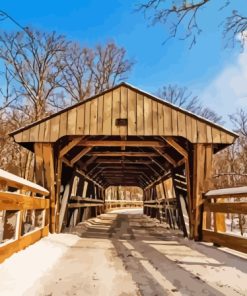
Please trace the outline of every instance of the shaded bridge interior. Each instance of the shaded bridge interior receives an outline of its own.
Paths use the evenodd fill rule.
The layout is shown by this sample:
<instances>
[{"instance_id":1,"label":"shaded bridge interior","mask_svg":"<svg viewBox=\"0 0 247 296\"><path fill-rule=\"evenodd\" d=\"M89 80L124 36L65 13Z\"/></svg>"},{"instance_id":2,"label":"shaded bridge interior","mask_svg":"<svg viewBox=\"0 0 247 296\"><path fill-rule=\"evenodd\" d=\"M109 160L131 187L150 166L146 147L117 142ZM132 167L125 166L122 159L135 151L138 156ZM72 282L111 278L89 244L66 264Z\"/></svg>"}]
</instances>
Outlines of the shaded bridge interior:
<instances>
[{"instance_id":1,"label":"shaded bridge interior","mask_svg":"<svg viewBox=\"0 0 247 296\"><path fill-rule=\"evenodd\" d=\"M67 185L69 189L68 198L68 207L62 217L60 212L60 229L66 226L74 226L79 222L103 212L103 208L91 207L87 208L81 203L84 198L90 198L96 202L102 201L106 199L105 190L111 186L137 186L143 189L144 213L154 218L163 219L170 224L171 228L180 228L187 235L185 224L181 217L179 217L180 201L177 200L176 193L183 198L186 212L188 212L187 184L185 174L185 163L184 156L173 147L165 137L157 136L107 136L85 136L81 137L62 137L55 145L55 150L59 154L63 149L67 148L66 153L63 153L62 160L60 203L66 202L66 194L65 189ZM157 200L163 201L165 198L169 198L169 211L163 214L151 203ZM177 138L175 143L187 150L192 149L191 144L186 140L182 138ZM166 180L171 180L169 188L165 186ZM107 211L107 202L105 208Z\"/></svg>"},{"instance_id":2,"label":"shaded bridge interior","mask_svg":"<svg viewBox=\"0 0 247 296\"><path fill-rule=\"evenodd\" d=\"M183 162L183 157L161 137L139 137L127 136L124 141L119 137L93 137L88 136L83 138L79 143L63 156L64 168L63 178L66 179L68 175L67 171L72 170L74 165L79 171L83 171L87 177L93 180L105 189L110 186L138 186L143 189L157 180L157 179L169 174L175 165ZM68 142L67 136L60 140L60 146L65 146ZM82 153L84 155L77 159Z\"/></svg>"}]
</instances>

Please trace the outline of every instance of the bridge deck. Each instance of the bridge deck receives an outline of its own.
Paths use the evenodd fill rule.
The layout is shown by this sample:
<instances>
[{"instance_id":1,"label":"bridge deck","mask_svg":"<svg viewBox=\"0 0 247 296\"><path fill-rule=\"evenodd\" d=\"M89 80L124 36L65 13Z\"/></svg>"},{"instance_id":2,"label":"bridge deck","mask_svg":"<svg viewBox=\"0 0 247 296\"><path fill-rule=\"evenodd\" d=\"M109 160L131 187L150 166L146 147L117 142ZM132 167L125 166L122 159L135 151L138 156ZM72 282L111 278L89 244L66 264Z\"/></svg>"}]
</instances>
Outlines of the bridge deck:
<instances>
[{"instance_id":1,"label":"bridge deck","mask_svg":"<svg viewBox=\"0 0 247 296\"><path fill-rule=\"evenodd\" d=\"M82 223L70 230L80 236L76 243L67 247L66 251L54 265L35 281L24 295L105 295L223 295L247 295L247 267L246 260L211 247L184 239L181 235L162 227L149 218L141 214L137 209L112 212ZM55 246L59 244L66 245L66 241L52 239L63 235L52 235L36 243L35 247L47 240ZM3 288L2 282L7 279L1 275L4 271L4 261L3 268L0 272L0 284ZM24 275L28 266L28 262L21 268ZM42 257L43 262L50 254L44 253ZM21 252L23 253L29 250L27 249ZM36 273L35 269L31 272Z\"/></svg>"}]
</instances>

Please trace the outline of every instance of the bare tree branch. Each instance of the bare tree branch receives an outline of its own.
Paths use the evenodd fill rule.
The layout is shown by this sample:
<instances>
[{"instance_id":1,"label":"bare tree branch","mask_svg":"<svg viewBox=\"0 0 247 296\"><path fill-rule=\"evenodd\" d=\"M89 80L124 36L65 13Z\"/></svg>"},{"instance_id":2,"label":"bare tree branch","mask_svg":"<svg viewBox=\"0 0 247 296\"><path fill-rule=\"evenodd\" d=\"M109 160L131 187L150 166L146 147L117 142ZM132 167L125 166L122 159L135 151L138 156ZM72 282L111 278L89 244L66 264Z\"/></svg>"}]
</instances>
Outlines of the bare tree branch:
<instances>
[{"instance_id":1,"label":"bare tree branch","mask_svg":"<svg viewBox=\"0 0 247 296\"><path fill-rule=\"evenodd\" d=\"M165 86L158 91L157 94L159 97L175 105L176 105L203 117L216 123L222 123L222 117L220 116L214 111L207 107L204 107L197 96L195 96L185 87L180 87L176 85L167 85L169 86Z\"/></svg>"}]
</instances>

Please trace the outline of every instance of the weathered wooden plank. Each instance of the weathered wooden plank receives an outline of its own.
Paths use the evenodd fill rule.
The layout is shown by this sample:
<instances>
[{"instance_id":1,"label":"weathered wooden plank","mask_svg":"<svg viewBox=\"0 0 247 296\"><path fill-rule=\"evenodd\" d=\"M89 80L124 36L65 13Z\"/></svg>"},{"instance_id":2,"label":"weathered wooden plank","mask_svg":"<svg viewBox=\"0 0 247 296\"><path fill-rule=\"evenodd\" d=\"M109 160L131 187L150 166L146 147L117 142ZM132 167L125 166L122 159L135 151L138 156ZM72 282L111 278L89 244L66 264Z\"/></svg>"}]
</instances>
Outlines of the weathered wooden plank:
<instances>
[{"instance_id":1,"label":"weathered wooden plank","mask_svg":"<svg viewBox=\"0 0 247 296\"><path fill-rule=\"evenodd\" d=\"M120 117L120 88L118 88L114 90L112 96L113 94L112 105L112 135L119 135L120 133L120 128L117 124L116 126L116 119L119 119Z\"/></svg>"},{"instance_id":2,"label":"weathered wooden plank","mask_svg":"<svg viewBox=\"0 0 247 296\"><path fill-rule=\"evenodd\" d=\"M221 143L225 144L226 142L227 144L227 135L224 131L220 131L221 139Z\"/></svg>"},{"instance_id":3,"label":"weathered wooden plank","mask_svg":"<svg viewBox=\"0 0 247 296\"><path fill-rule=\"evenodd\" d=\"M186 137L191 143L192 141L192 120L191 116L186 115L185 119L186 129Z\"/></svg>"},{"instance_id":4,"label":"weathered wooden plank","mask_svg":"<svg viewBox=\"0 0 247 296\"><path fill-rule=\"evenodd\" d=\"M39 209L44 209L49 208L49 200L43 198L43 199L19 194L7 192L1 192L0 190L0 211L5 210L21 210L32 209L30 210Z\"/></svg>"},{"instance_id":5,"label":"weathered wooden plank","mask_svg":"<svg viewBox=\"0 0 247 296\"><path fill-rule=\"evenodd\" d=\"M61 158L67 153L80 142L82 138L80 137L78 137L76 138L71 141L65 146L60 150L59 154L59 158Z\"/></svg>"},{"instance_id":6,"label":"weathered wooden plank","mask_svg":"<svg viewBox=\"0 0 247 296\"><path fill-rule=\"evenodd\" d=\"M4 261L5 259L9 257L13 254L17 252L22 250L28 246L36 242L42 238L43 237L47 236L49 232L48 230L48 226L45 226L44 228L37 230L29 234L28 234L13 242L11 242L6 245L0 246L0 263Z\"/></svg>"},{"instance_id":7,"label":"weathered wooden plank","mask_svg":"<svg viewBox=\"0 0 247 296\"><path fill-rule=\"evenodd\" d=\"M163 142L159 141L147 141L143 140L139 141L119 140L83 140L77 145L79 146L104 147L120 147L124 146L131 147L164 147L167 145Z\"/></svg>"},{"instance_id":8,"label":"weathered wooden plank","mask_svg":"<svg viewBox=\"0 0 247 296\"><path fill-rule=\"evenodd\" d=\"M139 94L137 94L137 135L144 135L144 99L143 95Z\"/></svg>"},{"instance_id":9,"label":"weathered wooden plank","mask_svg":"<svg viewBox=\"0 0 247 296\"><path fill-rule=\"evenodd\" d=\"M136 121L137 121L137 103L136 99L137 100L136 96L137 96L136 92L132 91L133 90L128 89L128 135L136 135L137 129Z\"/></svg>"},{"instance_id":10,"label":"weathered wooden plank","mask_svg":"<svg viewBox=\"0 0 247 296\"><path fill-rule=\"evenodd\" d=\"M158 154L153 152L90 152L90 154L95 156L116 157L124 156L129 157L153 157L158 156Z\"/></svg>"},{"instance_id":11,"label":"weathered wooden plank","mask_svg":"<svg viewBox=\"0 0 247 296\"><path fill-rule=\"evenodd\" d=\"M56 224L55 226L56 220L55 201L56 197L55 190L55 176L54 163L53 146L50 144L43 144L43 153L45 173L45 187L49 189L50 195L49 194L50 202L50 220L51 218L50 229L51 233L54 233L56 228Z\"/></svg>"},{"instance_id":12,"label":"weathered wooden plank","mask_svg":"<svg viewBox=\"0 0 247 296\"><path fill-rule=\"evenodd\" d=\"M104 94L104 102L103 119L103 134L106 135L111 135L111 131L112 117L112 92L106 92L108 93Z\"/></svg>"},{"instance_id":13,"label":"weathered wooden plank","mask_svg":"<svg viewBox=\"0 0 247 296\"><path fill-rule=\"evenodd\" d=\"M197 143L198 138L197 129L197 120L193 118L191 118L191 134L192 132L191 141L193 143Z\"/></svg>"},{"instance_id":14,"label":"weathered wooden plank","mask_svg":"<svg viewBox=\"0 0 247 296\"><path fill-rule=\"evenodd\" d=\"M43 144L41 143L34 143L35 162L34 169L35 173L35 177L36 183L40 185L40 186L44 186L44 175L43 154Z\"/></svg>"},{"instance_id":15,"label":"weathered wooden plank","mask_svg":"<svg viewBox=\"0 0 247 296\"><path fill-rule=\"evenodd\" d=\"M95 99L91 101L90 112L90 135L97 135L97 113L98 101L99 100Z\"/></svg>"},{"instance_id":16,"label":"weathered wooden plank","mask_svg":"<svg viewBox=\"0 0 247 296\"><path fill-rule=\"evenodd\" d=\"M37 125L33 126L30 130L30 141L32 142L36 142L38 141L39 131L39 126L41 125Z\"/></svg>"},{"instance_id":17,"label":"weathered wooden plank","mask_svg":"<svg viewBox=\"0 0 247 296\"><path fill-rule=\"evenodd\" d=\"M68 113L66 112L64 112L60 114L59 133L59 138L60 138L67 135L67 127Z\"/></svg>"},{"instance_id":18,"label":"weathered wooden plank","mask_svg":"<svg viewBox=\"0 0 247 296\"><path fill-rule=\"evenodd\" d=\"M172 134L172 109L169 107L165 105L163 105L164 121L164 135L169 136L173 135Z\"/></svg>"},{"instance_id":19,"label":"weathered wooden plank","mask_svg":"<svg viewBox=\"0 0 247 296\"><path fill-rule=\"evenodd\" d=\"M50 141L53 142L57 141L59 137L60 121L60 115L58 115L54 117L51 120L50 138Z\"/></svg>"},{"instance_id":20,"label":"weathered wooden plank","mask_svg":"<svg viewBox=\"0 0 247 296\"><path fill-rule=\"evenodd\" d=\"M217 128L212 127L212 135L213 143L221 143L221 139L220 130L216 129Z\"/></svg>"},{"instance_id":21,"label":"weathered wooden plank","mask_svg":"<svg viewBox=\"0 0 247 296\"><path fill-rule=\"evenodd\" d=\"M85 155L92 149L91 147L87 147L85 148L76 155L75 155L71 161L70 160L71 165L73 165Z\"/></svg>"},{"instance_id":22,"label":"weathered wooden plank","mask_svg":"<svg viewBox=\"0 0 247 296\"><path fill-rule=\"evenodd\" d=\"M157 101L152 100L152 121L153 119L152 126L153 129L152 134L154 135L158 135L158 105Z\"/></svg>"},{"instance_id":23,"label":"weathered wooden plank","mask_svg":"<svg viewBox=\"0 0 247 296\"><path fill-rule=\"evenodd\" d=\"M233 249L234 249L241 252L247 253L247 240L246 238L238 237L233 235L229 235L221 233L216 233L212 231L207 230L203 230L202 233L203 237L203 241L215 243L215 244Z\"/></svg>"},{"instance_id":24,"label":"weathered wooden plank","mask_svg":"<svg viewBox=\"0 0 247 296\"><path fill-rule=\"evenodd\" d=\"M121 119L127 119L128 117L128 109L127 104L128 106L128 99L127 88L125 87L121 87L120 90L120 95L121 99L120 106L120 115ZM128 130L128 126L120 126L120 135L123 136L127 135Z\"/></svg>"},{"instance_id":25,"label":"weathered wooden plank","mask_svg":"<svg viewBox=\"0 0 247 296\"><path fill-rule=\"evenodd\" d=\"M205 204L204 202L204 210L212 212L225 213L245 214L247 214L247 203L245 202L233 203L235 202L229 203L210 203L206 202Z\"/></svg>"},{"instance_id":26,"label":"weathered wooden plank","mask_svg":"<svg viewBox=\"0 0 247 296\"><path fill-rule=\"evenodd\" d=\"M207 125L206 128L206 132L207 136L206 134L207 142L208 143L212 143L212 127L209 125Z\"/></svg>"},{"instance_id":27,"label":"weathered wooden plank","mask_svg":"<svg viewBox=\"0 0 247 296\"><path fill-rule=\"evenodd\" d=\"M144 97L144 134L148 136L152 135L153 131L152 124L153 126L152 109L152 100L146 97Z\"/></svg>"},{"instance_id":28,"label":"weathered wooden plank","mask_svg":"<svg viewBox=\"0 0 247 296\"><path fill-rule=\"evenodd\" d=\"M220 231L221 232L225 232L226 230L226 223L225 218L226 218L224 213L214 213L214 231L216 232ZM221 199L219 198L215 201L218 203L224 203L224 199Z\"/></svg>"},{"instance_id":29,"label":"weathered wooden plank","mask_svg":"<svg viewBox=\"0 0 247 296\"><path fill-rule=\"evenodd\" d=\"M163 105L160 103L158 103L158 135L162 135L163 137L164 133L164 120Z\"/></svg>"},{"instance_id":30,"label":"weathered wooden plank","mask_svg":"<svg viewBox=\"0 0 247 296\"><path fill-rule=\"evenodd\" d=\"M84 129L84 133L85 135L89 135L90 133L90 117L91 101L87 102L85 104L85 116Z\"/></svg>"},{"instance_id":31,"label":"weathered wooden plank","mask_svg":"<svg viewBox=\"0 0 247 296\"><path fill-rule=\"evenodd\" d=\"M198 239L200 232L199 226L201 222L201 206L203 202L202 196L203 192L207 191L209 186L211 182L212 166L212 156L213 152L212 149L212 145L195 144L194 146L193 171L193 194L194 194L193 198L194 204L193 206L195 214L194 219L194 238Z\"/></svg>"},{"instance_id":32,"label":"weathered wooden plank","mask_svg":"<svg viewBox=\"0 0 247 296\"><path fill-rule=\"evenodd\" d=\"M26 129L28 130L24 130L22 133L22 141L25 142L29 142L30 140L30 129Z\"/></svg>"},{"instance_id":33,"label":"weathered wooden plank","mask_svg":"<svg viewBox=\"0 0 247 296\"><path fill-rule=\"evenodd\" d=\"M178 112L178 135L182 136L182 137L186 138L186 129L185 114L182 112Z\"/></svg>"},{"instance_id":34,"label":"weathered wooden plank","mask_svg":"<svg viewBox=\"0 0 247 296\"><path fill-rule=\"evenodd\" d=\"M178 111L173 109L172 110L172 135L177 136L178 134Z\"/></svg>"},{"instance_id":35,"label":"weathered wooden plank","mask_svg":"<svg viewBox=\"0 0 247 296\"><path fill-rule=\"evenodd\" d=\"M198 137L198 142L201 143L206 143L207 141L207 137L206 124L199 120L197 121Z\"/></svg>"},{"instance_id":36,"label":"weathered wooden plank","mask_svg":"<svg viewBox=\"0 0 247 296\"><path fill-rule=\"evenodd\" d=\"M51 120L48 120L43 123L45 123L44 136L43 141L46 142L50 142L50 128Z\"/></svg>"},{"instance_id":37,"label":"weathered wooden plank","mask_svg":"<svg viewBox=\"0 0 247 296\"><path fill-rule=\"evenodd\" d=\"M103 112L104 100L103 96L100 96L98 99L98 106L97 123L97 133L98 135L102 135L103 133Z\"/></svg>"},{"instance_id":38,"label":"weathered wooden plank","mask_svg":"<svg viewBox=\"0 0 247 296\"><path fill-rule=\"evenodd\" d=\"M99 203L72 203L68 204L68 208L75 208L90 207L94 207L103 206L103 202Z\"/></svg>"},{"instance_id":39,"label":"weathered wooden plank","mask_svg":"<svg viewBox=\"0 0 247 296\"><path fill-rule=\"evenodd\" d=\"M85 105L83 104L77 107L77 113L76 130L76 135L83 135L84 133L84 127L85 111Z\"/></svg>"},{"instance_id":40,"label":"weathered wooden plank","mask_svg":"<svg viewBox=\"0 0 247 296\"><path fill-rule=\"evenodd\" d=\"M67 135L75 135L76 129L77 116L77 112L76 108L74 108L68 111L67 131Z\"/></svg>"}]
</instances>

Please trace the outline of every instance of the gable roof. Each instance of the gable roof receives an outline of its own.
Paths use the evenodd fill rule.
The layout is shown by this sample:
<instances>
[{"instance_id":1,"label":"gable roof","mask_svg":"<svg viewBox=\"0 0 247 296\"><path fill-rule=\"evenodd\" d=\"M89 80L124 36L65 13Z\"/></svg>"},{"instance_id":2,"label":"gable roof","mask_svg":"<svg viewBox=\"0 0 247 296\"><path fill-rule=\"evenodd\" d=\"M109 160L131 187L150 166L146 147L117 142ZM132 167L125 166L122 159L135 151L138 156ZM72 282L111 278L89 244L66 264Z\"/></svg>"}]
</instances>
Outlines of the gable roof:
<instances>
[{"instance_id":1,"label":"gable roof","mask_svg":"<svg viewBox=\"0 0 247 296\"><path fill-rule=\"evenodd\" d=\"M18 143L37 142L54 142L63 136L68 135L129 135L158 136L180 136L186 138L193 143L213 143L230 144L234 142L238 135L204 118L144 91L124 82L112 88L53 114L10 133ZM120 126L116 125L116 119L127 119L127 126Z\"/></svg>"}]
</instances>

